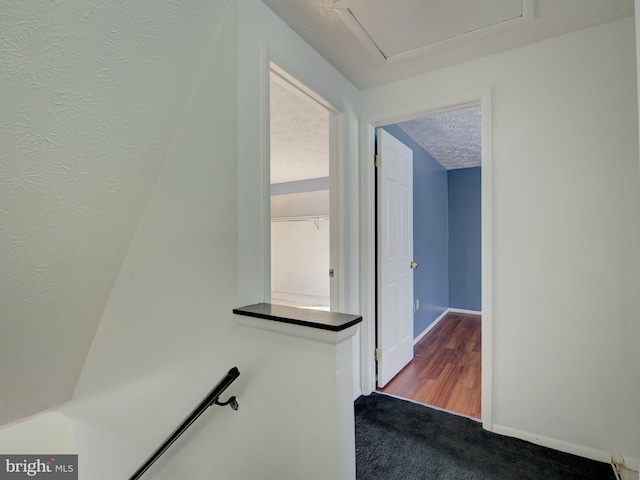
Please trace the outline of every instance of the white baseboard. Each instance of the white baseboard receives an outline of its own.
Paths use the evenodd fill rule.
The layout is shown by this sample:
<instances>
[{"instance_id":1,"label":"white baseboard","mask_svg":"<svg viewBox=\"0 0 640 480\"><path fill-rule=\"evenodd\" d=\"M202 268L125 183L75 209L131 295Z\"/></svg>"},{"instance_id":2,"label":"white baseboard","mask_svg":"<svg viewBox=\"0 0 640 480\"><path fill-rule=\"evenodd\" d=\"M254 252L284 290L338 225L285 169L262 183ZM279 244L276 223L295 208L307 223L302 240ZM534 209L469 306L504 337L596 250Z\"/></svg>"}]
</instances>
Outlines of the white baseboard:
<instances>
[{"instance_id":1,"label":"white baseboard","mask_svg":"<svg viewBox=\"0 0 640 480\"><path fill-rule=\"evenodd\" d=\"M612 453L590 448L551 438L537 435L508 427L494 424L492 430L495 433L527 441L531 443L563 452L606 463L610 464L612 459ZM627 468L633 470L638 470L639 460L626 457L624 458Z\"/></svg>"},{"instance_id":2,"label":"white baseboard","mask_svg":"<svg viewBox=\"0 0 640 480\"><path fill-rule=\"evenodd\" d=\"M472 314L475 315L480 315L483 313L480 311L463 309L453 308L449 308L448 311L452 313Z\"/></svg>"},{"instance_id":3,"label":"white baseboard","mask_svg":"<svg viewBox=\"0 0 640 480\"><path fill-rule=\"evenodd\" d=\"M638 472L638 476L640 480L640 459L625 457L624 458L624 462L626 466L626 468L635 472Z\"/></svg>"},{"instance_id":4,"label":"white baseboard","mask_svg":"<svg viewBox=\"0 0 640 480\"><path fill-rule=\"evenodd\" d=\"M362 397L362 392L360 388L359 387L355 389L354 390L354 401L358 399L361 395Z\"/></svg>"},{"instance_id":5,"label":"white baseboard","mask_svg":"<svg viewBox=\"0 0 640 480\"><path fill-rule=\"evenodd\" d=\"M439 316L429 325L428 325L424 331L417 336L414 340L414 345L416 344L431 330L445 317L448 312L449 314L449 309L447 309Z\"/></svg>"},{"instance_id":6,"label":"white baseboard","mask_svg":"<svg viewBox=\"0 0 640 480\"><path fill-rule=\"evenodd\" d=\"M466 310L462 309L448 308L439 316L421 333L414 339L414 345L416 344L432 329L449 313L459 313L468 314L481 315L481 311Z\"/></svg>"}]
</instances>

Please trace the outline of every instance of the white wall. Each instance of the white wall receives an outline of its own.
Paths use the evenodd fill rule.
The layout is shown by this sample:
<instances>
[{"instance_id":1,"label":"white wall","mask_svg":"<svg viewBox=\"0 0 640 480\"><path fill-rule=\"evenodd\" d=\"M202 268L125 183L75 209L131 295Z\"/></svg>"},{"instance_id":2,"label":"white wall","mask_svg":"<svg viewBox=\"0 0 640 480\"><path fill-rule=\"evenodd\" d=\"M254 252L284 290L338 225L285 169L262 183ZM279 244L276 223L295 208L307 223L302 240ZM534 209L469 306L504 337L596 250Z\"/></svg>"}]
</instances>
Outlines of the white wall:
<instances>
[{"instance_id":1,"label":"white wall","mask_svg":"<svg viewBox=\"0 0 640 480\"><path fill-rule=\"evenodd\" d=\"M273 61L342 112L341 136L345 139L339 153L340 163L338 171L331 171L337 181L331 200L340 198L345 208L337 216L342 237L339 243L341 266L336 272L344 290L336 309L348 313L358 313L358 188L358 112L359 92L332 67L294 33L262 3L250 0L240 2L241 12L244 12L239 41L240 56L239 65L239 122L243 140L239 144L239 190L238 194L239 250L239 301L243 304L262 302L271 295L268 287L269 223L268 208L269 196L268 167L268 62Z\"/></svg>"},{"instance_id":2,"label":"white wall","mask_svg":"<svg viewBox=\"0 0 640 480\"><path fill-rule=\"evenodd\" d=\"M320 190L318 191L303 192L271 196L271 217L288 217L318 215L330 215L330 199L329 190Z\"/></svg>"},{"instance_id":3,"label":"white wall","mask_svg":"<svg viewBox=\"0 0 640 480\"><path fill-rule=\"evenodd\" d=\"M297 221L281 222L273 221L271 227L272 239L271 243L272 247L271 263L272 275L272 290L279 292L313 296L326 298L327 303L330 297L329 280L330 257L329 232L329 222L325 219L316 224L312 221Z\"/></svg>"},{"instance_id":4,"label":"white wall","mask_svg":"<svg viewBox=\"0 0 640 480\"><path fill-rule=\"evenodd\" d=\"M332 172L332 202L339 198L342 206L335 218L340 238L338 249L339 263L334 281L339 283L340 294L334 309L346 313L359 313L359 276L358 147L359 91L291 30L261 2L256 0L240 0L241 22L239 40L239 127L242 134L238 149L238 268L239 279L238 303L244 305L266 301L271 296L267 280L270 276L267 268L270 246L268 203L270 195L268 176L268 63L273 61L327 101L343 114L335 123L343 142L337 153L340 168ZM353 337L355 397L359 395L359 333Z\"/></svg>"},{"instance_id":5,"label":"white wall","mask_svg":"<svg viewBox=\"0 0 640 480\"><path fill-rule=\"evenodd\" d=\"M322 70L327 66L277 20L259 0L242 0L238 2L214 2L211 12L211 50L166 160L165 165L113 291L72 400L57 411L73 429L73 444L79 455L80 478L94 480L128 477L234 364L242 374L227 392L239 398L240 410L216 407L205 413L148 474L149 478L186 479L224 478L229 479L317 479L336 478L349 467L337 445L347 437L339 436L336 367L340 356L333 345L240 326L231 311L239 305L238 274L239 243L236 202L238 195L238 147L253 137L251 118L238 118L238 98L243 98L247 75L237 63L247 61L242 49L238 58L238 34L251 37L259 50L263 33L273 31L287 38L289 62L304 54L306 67Z\"/></svg>"},{"instance_id":6,"label":"white wall","mask_svg":"<svg viewBox=\"0 0 640 480\"><path fill-rule=\"evenodd\" d=\"M638 115L640 119L640 0L635 0L635 22L636 44L636 69L638 102ZM632 331L632 338L636 338L636 343L640 344L640 321L637 321ZM636 451L636 458L640 458L640 449ZM640 437L640 426L638 426L638 434ZM638 468L639 472L639 480L640 480L640 468Z\"/></svg>"},{"instance_id":7,"label":"white wall","mask_svg":"<svg viewBox=\"0 0 640 480\"><path fill-rule=\"evenodd\" d=\"M281 299L295 301L295 297L284 295L288 293L318 297L314 299L329 305L330 291L330 278L328 273L330 266L330 224L328 216L330 211L329 190L315 191L271 196L271 221L271 290ZM324 214L322 219L316 221L297 218L284 219L281 217L303 217Z\"/></svg>"},{"instance_id":8,"label":"white wall","mask_svg":"<svg viewBox=\"0 0 640 480\"><path fill-rule=\"evenodd\" d=\"M37 455L46 453L67 454L72 454L76 453L74 442L73 429L67 418L55 411L46 411L19 423L5 426L0 432L0 451L4 454L32 454Z\"/></svg>"},{"instance_id":9,"label":"white wall","mask_svg":"<svg viewBox=\"0 0 640 480\"><path fill-rule=\"evenodd\" d=\"M362 115L391 112L489 88L493 91L493 237L494 241L493 328L493 428L607 460L609 451L636 458L640 449L640 383L636 372L640 357L640 343L636 336L640 302L639 225L638 136L633 19L629 18L441 70L363 92Z\"/></svg>"},{"instance_id":10,"label":"white wall","mask_svg":"<svg viewBox=\"0 0 640 480\"><path fill-rule=\"evenodd\" d=\"M0 135L0 291L0 426L70 400L110 295L145 210L203 59L210 36L210 12L215 9L210 0L194 0L176 7L175 2L153 2L71 0L60 2L2 2L0 9Z\"/></svg>"},{"instance_id":11,"label":"white wall","mask_svg":"<svg viewBox=\"0 0 640 480\"><path fill-rule=\"evenodd\" d=\"M220 2L211 19L210 52L174 140L148 207L112 293L71 402L60 410L73 423L82 479L124 478L136 468L232 365L243 367L241 355L234 355L227 335L233 324L231 312L236 294L236 256L235 205L228 200L236 197L236 63L237 6ZM227 411L215 411L208 418L223 421L233 421ZM200 433L224 428L204 420ZM105 450L111 452L110 458L119 458L107 466L100 459Z\"/></svg>"},{"instance_id":12,"label":"white wall","mask_svg":"<svg viewBox=\"0 0 640 480\"><path fill-rule=\"evenodd\" d=\"M325 97L343 112L344 142L339 190L345 198L342 222L353 222L344 234L342 255L357 247L357 119L355 114L357 91L258 0L212 2L209 19L211 50L171 148L144 217L113 290L71 402L57 410L64 422L48 422L47 429L65 435L69 424L73 430L73 447L80 455L80 478L93 480L127 478L232 365L238 366L241 374L228 393L239 397L240 409L211 408L147 475L152 478L204 479L212 476L229 479L327 479L349 472L352 453L337 449L350 443L339 420L350 417L338 409L339 399L349 399L352 392L336 392L352 381L336 385L337 368L351 352L351 346L336 350L334 345L251 329L238 324L231 312L234 306L263 300L265 254L268 192L264 163L266 120L267 49L277 62ZM342 299L350 311L357 311L357 255L351 255L343 276L345 291L356 294ZM16 445L27 425L1 431L0 439ZM341 188L351 178L350 189Z\"/></svg>"}]
</instances>

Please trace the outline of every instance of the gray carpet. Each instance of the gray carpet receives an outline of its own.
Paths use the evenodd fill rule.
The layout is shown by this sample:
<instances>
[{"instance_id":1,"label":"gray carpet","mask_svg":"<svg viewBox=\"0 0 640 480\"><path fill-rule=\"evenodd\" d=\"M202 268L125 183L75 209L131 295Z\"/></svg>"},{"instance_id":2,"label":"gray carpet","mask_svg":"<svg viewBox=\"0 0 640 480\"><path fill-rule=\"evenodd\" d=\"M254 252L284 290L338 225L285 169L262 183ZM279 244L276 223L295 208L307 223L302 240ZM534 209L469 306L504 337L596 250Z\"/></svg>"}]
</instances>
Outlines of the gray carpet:
<instances>
[{"instance_id":1,"label":"gray carpet","mask_svg":"<svg viewBox=\"0 0 640 480\"><path fill-rule=\"evenodd\" d=\"M479 422L385 395L375 394L362 396L355 403L356 451L357 480L411 480L416 479L457 480L616 480L610 465L545 448L524 441L487 432Z\"/></svg>"}]
</instances>

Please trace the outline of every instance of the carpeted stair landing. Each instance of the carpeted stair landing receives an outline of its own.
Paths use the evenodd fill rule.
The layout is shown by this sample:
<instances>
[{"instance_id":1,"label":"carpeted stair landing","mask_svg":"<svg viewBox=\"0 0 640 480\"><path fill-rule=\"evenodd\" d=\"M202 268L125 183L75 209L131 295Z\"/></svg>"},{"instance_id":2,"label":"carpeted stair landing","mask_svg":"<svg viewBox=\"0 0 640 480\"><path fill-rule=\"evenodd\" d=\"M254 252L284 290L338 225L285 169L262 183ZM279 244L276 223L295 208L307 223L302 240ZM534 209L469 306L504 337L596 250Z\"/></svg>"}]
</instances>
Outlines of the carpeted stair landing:
<instances>
[{"instance_id":1,"label":"carpeted stair landing","mask_svg":"<svg viewBox=\"0 0 640 480\"><path fill-rule=\"evenodd\" d=\"M361 397L355 403L356 453L357 480L411 480L416 479L457 480L617 480L610 465L553 450L524 441L487 432L478 422L417 404L376 393Z\"/></svg>"}]
</instances>

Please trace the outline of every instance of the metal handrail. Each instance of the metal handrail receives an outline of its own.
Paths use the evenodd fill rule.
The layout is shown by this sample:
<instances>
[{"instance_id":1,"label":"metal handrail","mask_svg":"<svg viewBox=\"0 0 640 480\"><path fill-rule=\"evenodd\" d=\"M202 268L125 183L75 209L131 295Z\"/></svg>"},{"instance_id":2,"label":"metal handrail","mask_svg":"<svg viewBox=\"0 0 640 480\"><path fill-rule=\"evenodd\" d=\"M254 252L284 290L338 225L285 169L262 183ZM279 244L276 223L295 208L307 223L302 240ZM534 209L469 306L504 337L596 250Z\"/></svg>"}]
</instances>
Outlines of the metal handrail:
<instances>
[{"instance_id":1,"label":"metal handrail","mask_svg":"<svg viewBox=\"0 0 640 480\"><path fill-rule=\"evenodd\" d=\"M234 410L238 410L238 403L235 396L230 397L226 402L219 402L219 397L233 382L241 374L237 368L233 367L229 371L182 423L165 441L138 469L128 480L138 480L155 462L197 419L206 409L212 405L224 406L228 405Z\"/></svg>"}]
</instances>

